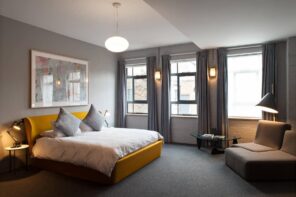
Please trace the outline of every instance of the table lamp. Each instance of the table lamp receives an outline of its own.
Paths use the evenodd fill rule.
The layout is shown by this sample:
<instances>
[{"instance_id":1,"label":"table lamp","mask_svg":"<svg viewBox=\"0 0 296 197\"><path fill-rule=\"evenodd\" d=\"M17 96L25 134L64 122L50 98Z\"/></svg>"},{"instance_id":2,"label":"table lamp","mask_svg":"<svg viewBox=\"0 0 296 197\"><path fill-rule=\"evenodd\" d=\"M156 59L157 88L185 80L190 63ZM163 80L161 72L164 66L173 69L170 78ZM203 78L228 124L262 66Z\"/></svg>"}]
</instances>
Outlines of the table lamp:
<instances>
[{"instance_id":1,"label":"table lamp","mask_svg":"<svg viewBox=\"0 0 296 197\"><path fill-rule=\"evenodd\" d=\"M273 114L273 119L275 122L275 114L279 113L278 112L276 108L275 101L274 97L272 93L267 93L256 106L260 108L262 111L267 112Z\"/></svg>"},{"instance_id":2,"label":"table lamp","mask_svg":"<svg viewBox=\"0 0 296 197\"><path fill-rule=\"evenodd\" d=\"M7 131L7 132L11 138L12 138L14 142L12 147L10 148L14 148L19 147L21 146L21 142L12 134L12 131L21 131L22 129L23 124L23 120L18 120L20 121L14 121Z\"/></svg>"}]
</instances>

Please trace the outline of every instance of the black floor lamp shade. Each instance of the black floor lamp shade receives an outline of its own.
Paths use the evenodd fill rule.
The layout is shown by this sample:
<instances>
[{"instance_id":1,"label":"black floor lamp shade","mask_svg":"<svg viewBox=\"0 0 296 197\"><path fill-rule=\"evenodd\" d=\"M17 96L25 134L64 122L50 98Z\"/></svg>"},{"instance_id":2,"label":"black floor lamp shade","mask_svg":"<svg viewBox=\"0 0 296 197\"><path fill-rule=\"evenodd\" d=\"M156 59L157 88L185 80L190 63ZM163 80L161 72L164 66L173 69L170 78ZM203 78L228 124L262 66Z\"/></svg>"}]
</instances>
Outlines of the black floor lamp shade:
<instances>
[{"instance_id":1,"label":"black floor lamp shade","mask_svg":"<svg viewBox=\"0 0 296 197\"><path fill-rule=\"evenodd\" d=\"M268 112L271 113L276 114L279 112L276 109L274 96L273 95L272 93L267 93L256 106L260 107L262 111Z\"/></svg>"}]
</instances>

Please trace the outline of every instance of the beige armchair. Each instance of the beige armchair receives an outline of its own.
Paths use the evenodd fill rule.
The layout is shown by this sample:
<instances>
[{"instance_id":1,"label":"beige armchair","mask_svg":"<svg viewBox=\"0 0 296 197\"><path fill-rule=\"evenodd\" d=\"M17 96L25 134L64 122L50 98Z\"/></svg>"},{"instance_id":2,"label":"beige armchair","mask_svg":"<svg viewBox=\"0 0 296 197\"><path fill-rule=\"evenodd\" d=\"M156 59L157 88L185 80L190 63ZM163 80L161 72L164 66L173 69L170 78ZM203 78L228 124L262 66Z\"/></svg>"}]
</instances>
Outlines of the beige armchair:
<instances>
[{"instance_id":1,"label":"beige armchair","mask_svg":"<svg viewBox=\"0 0 296 197\"><path fill-rule=\"evenodd\" d=\"M296 179L296 131L285 131L292 128L291 126L282 122L265 121L261 120L258 124L255 140L251 143L247 143L237 144L225 150L225 161L227 166L228 166L245 179L250 180L267 180Z\"/></svg>"}]
</instances>

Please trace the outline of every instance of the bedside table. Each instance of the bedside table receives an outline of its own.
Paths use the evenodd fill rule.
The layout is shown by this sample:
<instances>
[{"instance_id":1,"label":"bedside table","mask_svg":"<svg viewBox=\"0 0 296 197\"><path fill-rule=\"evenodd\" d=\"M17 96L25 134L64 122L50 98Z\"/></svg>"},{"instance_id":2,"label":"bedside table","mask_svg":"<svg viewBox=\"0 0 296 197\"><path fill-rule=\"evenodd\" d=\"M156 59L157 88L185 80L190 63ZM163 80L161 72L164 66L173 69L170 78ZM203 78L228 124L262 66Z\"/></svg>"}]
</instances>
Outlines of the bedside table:
<instances>
[{"instance_id":1,"label":"bedside table","mask_svg":"<svg viewBox=\"0 0 296 197\"><path fill-rule=\"evenodd\" d=\"M28 151L29 145L25 144L23 144L19 147L6 147L5 150L9 151L9 171L11 172L13 168L14 173L15 171L15 161L16 157L15 156L15 152L19 150L24 150L26 155L25 163L26 167L27 170L28 168Z\"/></svg>"}]
</instances>

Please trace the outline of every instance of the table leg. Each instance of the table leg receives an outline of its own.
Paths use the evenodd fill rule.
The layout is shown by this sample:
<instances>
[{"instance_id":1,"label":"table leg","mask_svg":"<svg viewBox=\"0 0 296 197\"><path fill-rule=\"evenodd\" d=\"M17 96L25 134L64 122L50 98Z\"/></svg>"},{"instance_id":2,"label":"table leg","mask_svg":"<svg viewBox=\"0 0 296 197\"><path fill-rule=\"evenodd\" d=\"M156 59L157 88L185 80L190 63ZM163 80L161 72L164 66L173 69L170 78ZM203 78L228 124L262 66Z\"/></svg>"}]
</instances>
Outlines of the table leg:
<instances>
[{"instance_id":1,"label":"table leg","mask_svg":"<svg viewBox=\"0 0 296 197\"><path fill-rule=\"evenodd\" d=\"M199 150L201 148L202 140L198 139L197 140L197 146Z\"/></svg>"},{"instance_id":2,"label":"table leg","mask_svg":"<svg viewBox=\"0 0 296 197\"><path fill-rule=\"evenodd\" d=\"M25 157L26 161L25 160L26 163L26 170L28 170L28 149L24 150L26 151L26 159Z\"/></svg>"},{"instance_id":3,"label":"table leg","mask_svg":"<svg viewBox=\"0 0 296 197\"><path fill-rule=\"evenodd\" d=\"M13 150L13 169L14 173L16 173L15 168L16 164L14 163L16 163L15 159L16 160L15 154L15 150Z\"/></svg>"},{"instance_id":4,"label":"table leg","mask_svg":"<svg viewBox=\"0 0 296 197\"><path fill-rule=\"evenodd\" d=\"M12 157L11 150L9 150L9 172L13 171L12 170Z\"/></svg>"}]
</instances>

